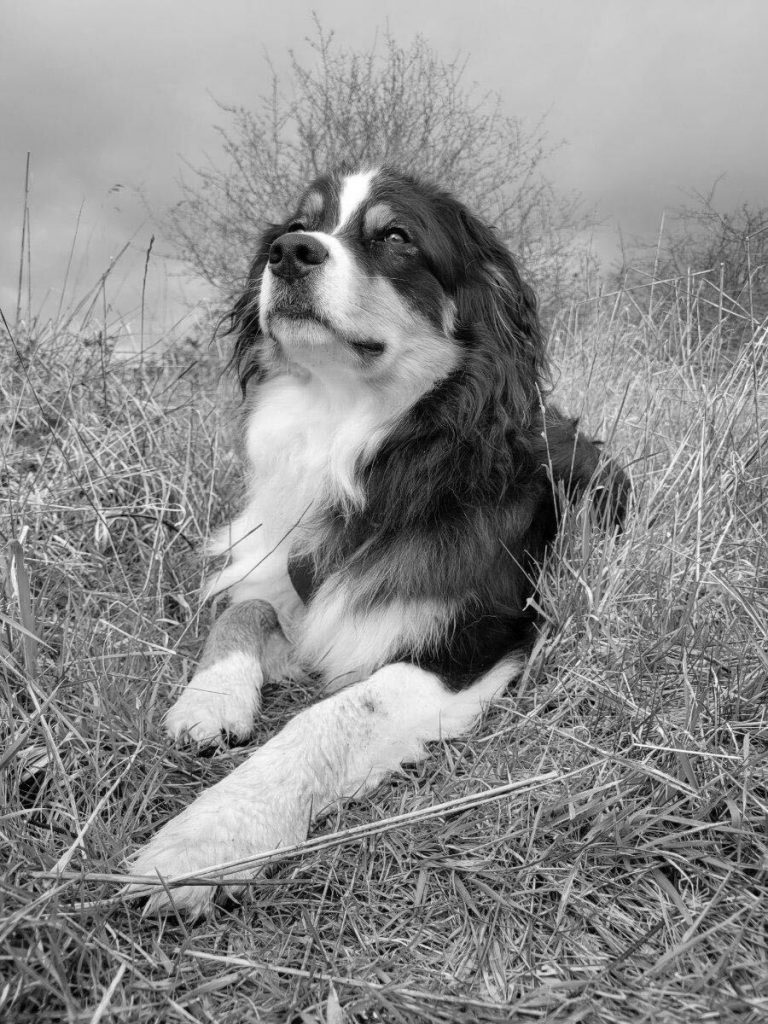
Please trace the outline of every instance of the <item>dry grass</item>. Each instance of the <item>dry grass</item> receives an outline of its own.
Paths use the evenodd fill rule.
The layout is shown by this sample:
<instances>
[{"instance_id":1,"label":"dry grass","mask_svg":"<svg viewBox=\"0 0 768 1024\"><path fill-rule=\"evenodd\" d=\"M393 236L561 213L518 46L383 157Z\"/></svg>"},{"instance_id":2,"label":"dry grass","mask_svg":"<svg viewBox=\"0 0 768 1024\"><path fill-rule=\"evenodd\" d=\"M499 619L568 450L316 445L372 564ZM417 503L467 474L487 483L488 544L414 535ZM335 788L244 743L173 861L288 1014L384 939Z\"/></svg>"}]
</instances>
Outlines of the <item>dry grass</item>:
<instances>
[{"instance_id":1,"label":"dry grass","mask_svg":"<svg viewBox=\"0 0 768 1024\"><path fill-rule=\"evenodd\" d=\"M163 361L111 361L104 345L50 328L3 357L1 370L4 579L0 648L2 663L0 1018L10 1021L307 1021L614 1021L763 1020L768 1012L766 691L768 610L766 529L766 334L757 324L751 346L730 355L684 320L624 297L604 302L585 331L575 319L557 329L558 394L632 466L638 504L621 538L596 537L583 513L573 513L543 574L540 601L547 624L523 682L490 712L477 735L440 746L425 764L404 771L365 800L338 808L313 834L328 839L276 864L241 898L198 925L144 919L108 878L155 826L248 755L241 747L207 758L169 746L158 727L173 690L188 674L211 618L195 601L203 570L196 550L212 524L226 518L237 498L237 462L229 453L236 405L215 383L221 355L204 349L168 352ZM271 687L255 743L272 733L312 693ZM334 836L373 820L373 831Z\"/></svg>"}]
</instances>

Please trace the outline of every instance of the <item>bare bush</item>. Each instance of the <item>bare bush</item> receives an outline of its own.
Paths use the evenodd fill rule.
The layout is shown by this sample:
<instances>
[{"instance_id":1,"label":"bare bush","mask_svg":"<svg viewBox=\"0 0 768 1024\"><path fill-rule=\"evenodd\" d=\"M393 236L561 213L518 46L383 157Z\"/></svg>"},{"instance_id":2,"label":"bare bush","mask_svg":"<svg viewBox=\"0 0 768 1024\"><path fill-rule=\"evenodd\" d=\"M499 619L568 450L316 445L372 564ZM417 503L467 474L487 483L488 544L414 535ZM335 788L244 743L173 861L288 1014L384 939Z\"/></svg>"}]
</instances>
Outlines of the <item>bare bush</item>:
<instances>
[{"instance_id":1,"label":"bare bush","mask_svg":"<svg viewBox=\"0 0 768 1024\"><path fill-rule=\"evenodd\" d=\"M747 204L729 212L720 212L714 205L714 189L706 196L696 196L696 204L678 209L661 229L657 244L634 253L620 270L621 283L636 293L647 285L650 298L638 302L638 311L650 316L649 304L654 306L653 317L658 322L666 315L664 336L667 347L685 348L687 352L715 347L730 349L758 336L768 320L768 206L752 207ZM685 325L685 335L668 327L675 322Z\"/></svg>"},{"instance_id":2,"label":"bare bush","mask_svg":"<svg viewBox=\"0 0 768 1024\"><path fill-rule=\"evenodd\" d=\"M400 46L387 31L366 53L343 49L317 20L315 38L307 40L311 59L304 60L291 51L286 80L273 71L271 92L249 107L219 105L229 118L228 126L218 128L227 162L192 169L193 178L182 183L183 197L170 213L169 232L182 259L206 280L230 296L238 289L257 235L266 221L277 218L308 180L330 169L390 164L445 185L496 226L546 296L561 295L571 279L576 235L587 220L576 197L560 197L542 170L550 149L541 123L530 129L506 112L500 95L480 92L465 82L466 59L442 60L419 35L407 46Z\"/></svg>"}]
</instances>

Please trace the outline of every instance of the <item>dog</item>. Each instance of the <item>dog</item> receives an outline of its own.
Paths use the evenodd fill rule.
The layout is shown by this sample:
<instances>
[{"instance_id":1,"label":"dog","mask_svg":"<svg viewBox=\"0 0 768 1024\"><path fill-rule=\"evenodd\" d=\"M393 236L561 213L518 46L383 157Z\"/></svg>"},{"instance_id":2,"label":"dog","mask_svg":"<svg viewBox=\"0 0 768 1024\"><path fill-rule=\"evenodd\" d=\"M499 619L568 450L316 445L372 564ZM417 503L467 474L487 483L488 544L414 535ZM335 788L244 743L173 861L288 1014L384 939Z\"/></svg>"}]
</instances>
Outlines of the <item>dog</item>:
<instances>
[{"instance_id":1,"label":"dog","mask_svg":"<svg viewBox=\"0 0 768 1024\"><path fill-rule=\"evenodd\" d=\"M523 668L537 626L530 602L541 557L557 530L562 502L589 492L604 523L620 525L630 492L626 475L602 456L600 444L579 434L576 422L542 401L547 364L535 297L496 232L444 190L389 168L323 176L308 186L288 220L269 227L261 239L242 295L232 309L233 358L245 402L247 493L244 510L214 541L213 550L229 559L208 590L229 595L229 605L213 626L196 673L167 715L166 730L173 740L209 745L226 736L245 739L252 730L264 678L279 679L297 665L317 677L325 693L231 773L164 826L131 860L132 874L170 879L302 841L312 820L341 798L361 797L403 764L424 758L428 742L463 735ZM157 888L148 906L199 915L210 907L216 886Z\"/></svg>"}]
</instances>

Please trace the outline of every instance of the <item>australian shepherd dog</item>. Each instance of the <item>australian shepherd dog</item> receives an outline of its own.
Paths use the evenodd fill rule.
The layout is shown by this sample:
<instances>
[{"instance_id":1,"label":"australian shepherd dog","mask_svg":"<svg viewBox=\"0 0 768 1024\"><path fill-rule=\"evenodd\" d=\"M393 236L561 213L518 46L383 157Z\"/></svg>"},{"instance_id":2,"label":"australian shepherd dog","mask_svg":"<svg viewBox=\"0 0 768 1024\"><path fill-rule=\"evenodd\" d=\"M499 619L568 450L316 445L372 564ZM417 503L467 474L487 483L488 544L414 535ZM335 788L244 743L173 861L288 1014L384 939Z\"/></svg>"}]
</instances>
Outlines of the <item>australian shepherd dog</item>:
<instances>
[{"instance_id":1,"label":"australian shepherd dog","mask_svg":"<svg viewBox=\"0 0 768 1024\"><path fill-rule=\"evenodd\" d=\"M556 532L562 503L587 493L605 524L620 524L629 492L625 475L601 456L601 448L544 399L545 357L535 298L496 232L445 191L385 167L323 177L308 185L289 218L264 232L243 293L230 314L235 343L232 361L244 394L247 492L243 510L212 542L227 563L210 584L210 593L228 593L228 606L213 627L196 672L165 718L170 738L202 745L250 735L258 712L263 680L284 678L296 666L316 677L323 696L156 833L132 860L132 874L172 880L302 841L313 819L341 798L360 797L403 764L422 759L428 742L464 734L523 667L536 626L531 604L540 559ZM210 906L215 885L157 886L148 906L199 914Z\"/></svg>"}]
</instances>

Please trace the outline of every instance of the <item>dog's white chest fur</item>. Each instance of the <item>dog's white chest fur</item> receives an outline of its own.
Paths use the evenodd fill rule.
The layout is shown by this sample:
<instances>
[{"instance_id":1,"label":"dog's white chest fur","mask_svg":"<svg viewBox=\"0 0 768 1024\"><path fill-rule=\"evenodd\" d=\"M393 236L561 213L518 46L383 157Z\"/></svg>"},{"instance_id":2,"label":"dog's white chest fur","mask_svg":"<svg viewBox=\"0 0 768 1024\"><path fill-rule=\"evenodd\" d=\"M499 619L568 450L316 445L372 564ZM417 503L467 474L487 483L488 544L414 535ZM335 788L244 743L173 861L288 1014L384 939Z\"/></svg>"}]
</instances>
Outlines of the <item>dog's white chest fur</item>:
<instances>
[{"instance_id":1,"label":"dog's white chest fur","mask_svg":"<svg viewBox=\"0 0 768 1024\"><path fill-rule=\"evenodd\" d=\"M354 483L354 468L358 458L370 445L386 415L373 395L349 375L337 374L338 379L327 381L314 376L304 380L286 376L265 386L249 422L246 443L251 475L251 501L264 511L264 516L277 526L289 527L287 520L301 516L308 504L318 501L340 501L344 504L357 504L362 499Z\"/></svg>"},{"instance_id":2,"label":"dog's white chest fur","mask_svg":"<svg viewBox=\"0 0 768 1024\"><path fill-rule=\"evenodd\" d=\"M231 563L210 582L209 594L232 588L236 600L248 599L252 590L263 593L265 579L285 579L288 551L299 542L307 544L307 531L311 529L311 512L322 505L336 503L349 507L360 503L364 499L354 479L357 460L375 447L394 415L383 394L361 386L358 377L337 370L330 379L314 375L285 375L260 386L257 404L249 416L246 441L248 464L248 492L245 510L216 536L210 546L211 554L230 552ZM275 595L277 610L289 615L282 592Z\"/></svg>"}]
</instances>

